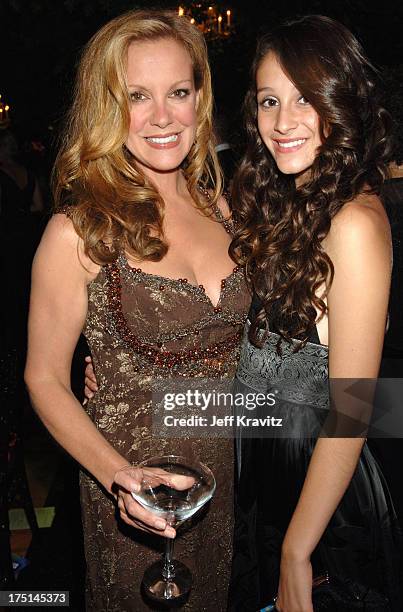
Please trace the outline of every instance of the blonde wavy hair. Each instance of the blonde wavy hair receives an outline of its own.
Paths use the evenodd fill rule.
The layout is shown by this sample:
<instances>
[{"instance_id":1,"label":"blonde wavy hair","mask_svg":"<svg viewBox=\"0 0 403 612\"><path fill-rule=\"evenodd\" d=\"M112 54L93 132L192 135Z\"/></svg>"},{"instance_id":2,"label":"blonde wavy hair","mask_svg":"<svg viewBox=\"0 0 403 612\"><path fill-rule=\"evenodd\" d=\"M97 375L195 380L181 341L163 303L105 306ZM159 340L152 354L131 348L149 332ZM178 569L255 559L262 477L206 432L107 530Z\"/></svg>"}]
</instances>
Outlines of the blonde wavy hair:
<instances>
[{"instance_id":1,"label":"blonde wavy hair","mask_svg":"<svg viewBox=\"0 0 403 612\"><path fill-rule=\"evenodd\" d=\"M126 71L128 47L133 42L170 38L182 44L188 52L192 62L195 87L198 93L196 140L182 166L190 194L198 207L208 215L220 196L222 181L212 135L212 115L213 99L206 44L202 34L187 19L169 11L139 11L135 10L117 17L101 28L87 44L79 65L74 98L53 174L53 187L56 209L67 211L76 231L83 241L86 254L96 263L104 265L115 260L120 250L124 250L136 259L158 261L166 254L168 248L164 240L162 225L164 202L157 190L137 166L125 146L130 123L130 103L126 79ZM210 187L211 198L205 199L198 186Z\"/></svg>"}]
</instances>

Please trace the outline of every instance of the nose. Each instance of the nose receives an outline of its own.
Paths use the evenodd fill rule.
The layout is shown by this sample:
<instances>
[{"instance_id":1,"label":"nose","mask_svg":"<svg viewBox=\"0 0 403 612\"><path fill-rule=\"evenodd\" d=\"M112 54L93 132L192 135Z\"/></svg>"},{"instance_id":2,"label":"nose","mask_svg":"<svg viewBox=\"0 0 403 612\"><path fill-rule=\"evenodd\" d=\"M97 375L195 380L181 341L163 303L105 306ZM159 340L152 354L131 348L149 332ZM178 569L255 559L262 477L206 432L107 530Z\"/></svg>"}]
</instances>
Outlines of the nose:
<instances>
[{"instance_id":1,"label":"nose","mask_svg":"<svg viewBox=\"0 0 403 612\"><path fill-rule=\"evenodd\" d=\"M297 117L293 109L286 105L280 105L277 110L276 119L274 127L275 130L283 134L285 134L297 127L298 122Z\"/></svg>"},{"instance_id":2,"label":"nose","mask_svg":"<svg viewBox=\"0 0 403 612\"><path fill-rule=\"evenodd\" d=\"M155 101L153 107L152 113L150 119L150 124L159 127L162 129L166 128L172 121L170 109L167 100L162 100L160 101Z\"/></svg>"}]
</instances>

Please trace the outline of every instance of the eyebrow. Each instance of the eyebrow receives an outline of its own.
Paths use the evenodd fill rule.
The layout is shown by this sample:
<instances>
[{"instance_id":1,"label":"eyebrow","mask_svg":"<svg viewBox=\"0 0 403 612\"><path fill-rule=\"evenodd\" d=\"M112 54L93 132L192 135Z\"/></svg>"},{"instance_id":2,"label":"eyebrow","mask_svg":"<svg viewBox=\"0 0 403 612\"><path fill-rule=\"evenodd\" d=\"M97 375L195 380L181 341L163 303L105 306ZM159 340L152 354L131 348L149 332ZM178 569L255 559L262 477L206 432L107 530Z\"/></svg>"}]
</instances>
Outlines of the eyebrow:
<instances>
[{"instance_id":1,"label":"eyebrow","mask_svg":"<svg viewBox=\"0 0 403 612\"><path fill-rule=\"evenodd\" d=\"M190 79L182 79L184 80L180 80L172 84L169 88L170 89L177 87L181 84L188 83L192 84L192 80ZM136 87L144 89L146 89L148 88L143 86L143 85L132 83L134 84L130 84L129 82L128 87Z\"/></svg>"},{"instance_id":2,"label":"eyebrow","mask_svg":"<svg viewBox=\"0 0 403 612\"><path fill-rule=\"evenodd\" d=\"M274 89L269 86L265 86L267 87L262 87L257 90L257 94L258 94L263 91L268 91L266 90L274 91Z\"/></svg>"},{"instance_id":3,"label":"eyebrow","mask_svg":"<svg viewBox=\"0 0 403 612\"><path fill-rule=\"evenodd\" d=\"M257 89L256 93L258 94L264 91L273 92L275 92L275 88L273 88L269 86L265 86L258 89ZM301 93L297 88L295 85L293 85L295 92L300 93Z\"/></svg>"}]
</instances>

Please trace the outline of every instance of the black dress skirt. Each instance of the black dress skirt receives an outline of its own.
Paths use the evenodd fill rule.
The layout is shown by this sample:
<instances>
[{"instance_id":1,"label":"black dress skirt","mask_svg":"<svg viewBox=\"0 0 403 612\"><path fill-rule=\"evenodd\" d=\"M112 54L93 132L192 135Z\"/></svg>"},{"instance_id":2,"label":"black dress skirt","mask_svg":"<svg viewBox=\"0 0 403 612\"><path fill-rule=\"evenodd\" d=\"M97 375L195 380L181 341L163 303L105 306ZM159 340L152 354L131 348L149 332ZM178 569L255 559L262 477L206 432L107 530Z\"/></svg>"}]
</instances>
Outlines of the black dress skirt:
<instances>
[{"instance_id":1,"label":"black dress skirt","mask_svg":"<svg viewBox=\"0 0 403 612\"><path fill-rule=\"evenodd\" d=\"M234 390L236 394L270 393L276 398L275 405L261 410L282 421L282 427L262 428L251 433L247 426L237 440L238 480L236 491L234 553L229 610L236 612L255 612L267 604L277 594L282 542L297 503L320 428L329 405L328 378L328 348L320 344L316 329L303 349L297 352L283 342L281 358L276 352L278 334L271 333L261 350L249 342L246 329ZM395 513L385 481L366 443L353 478L311 558L314 578L328 572L330 576L351 580L382 593L388 598L391 612L401 612L403 608L400 596L400 561L401 537ZM251 311L251 317L258 306L255 298Z\"/></svg>"}]
</instances>

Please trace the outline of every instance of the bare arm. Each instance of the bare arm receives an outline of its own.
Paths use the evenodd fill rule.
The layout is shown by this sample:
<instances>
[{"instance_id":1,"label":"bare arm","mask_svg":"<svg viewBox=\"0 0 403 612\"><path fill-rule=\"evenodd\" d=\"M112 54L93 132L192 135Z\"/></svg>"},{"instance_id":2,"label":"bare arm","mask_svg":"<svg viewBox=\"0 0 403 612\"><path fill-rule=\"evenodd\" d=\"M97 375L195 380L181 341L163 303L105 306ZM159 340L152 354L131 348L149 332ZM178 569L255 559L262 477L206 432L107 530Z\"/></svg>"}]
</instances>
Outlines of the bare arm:
<instances>
[{"instance_id":1,"label":"bare arm","mask_svg":"<svg viewBox=\"0 0 403 612\"><path fill-rule=\"evenodd\" d=\"M334 220L325 247L333 262L335 270L334 281L328 296L329 352L329 378L376 378L379 370L386 322L391 270L391 249L389 225L383 210L378 204L370 207L354 204L345 207ZM307 563L343 496L353 476L364 442L364 438L320 438L316 443L302 491L284 540L282 552L282 572L284 579L279 589L284 601L290 601L290 575L295 582L301 577L300 588L307 594L309 569Z\"/></svg>"},{"instance_id":2,"label":"bare arm","mask_svg":"<svg viewBox=\"0 0 403 612\"><path fill-rule=\"evenodd\" d=\"M55 439L110 492L115 472L128 462L115 451L96 428L73 394L70 387L70 372L72 356L87 313L87 284L91 277L80 262L77 250L79 242L71 223L64 215L56 215L50 221L34 259L29 322L29 344L25 376L31 399L38 414Z\"/></svg>"},{"instance_id":3,"label":"bare arm","mask_svg":"<svg viewBox=\"0 0 403 612\"><path fill-rule=\"evenodd\" d=\"M55 215L48 224L35 257L33 267L29 327L28 353L25 377L32 402L39 416L53 437L85 468L111 493L113 484L118 486L117 499L122 518L129 524L138 528L173 537L176 533L162 520L142 508L132 497L130 492L138 487L141 470L127 468L128 461L115 450L97 429L73 394L70 387L70 372L73 353L87 313L87 283L97 274L97 268L84 254L78 238L70 221L63 215Z\"/></svg>"}]
</instances>

